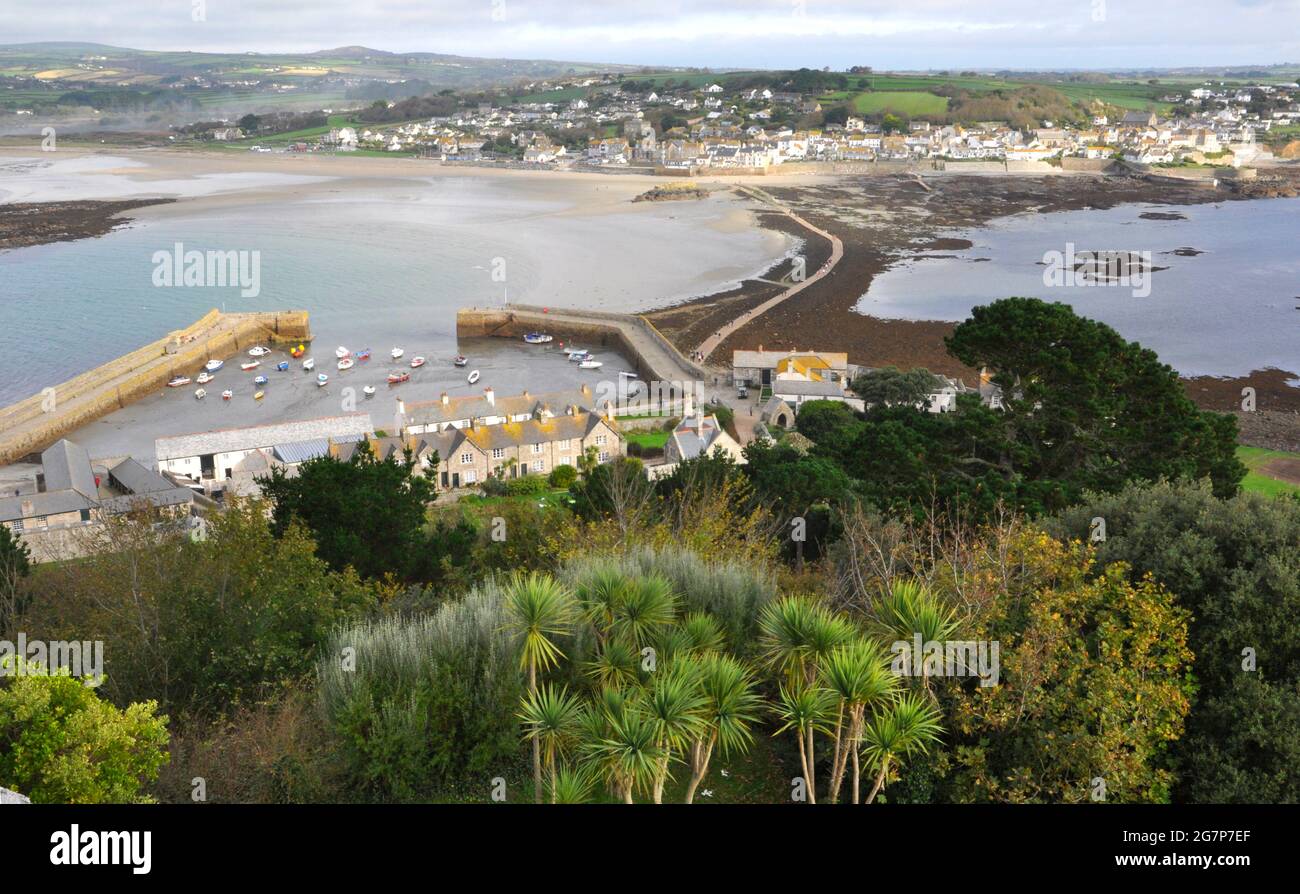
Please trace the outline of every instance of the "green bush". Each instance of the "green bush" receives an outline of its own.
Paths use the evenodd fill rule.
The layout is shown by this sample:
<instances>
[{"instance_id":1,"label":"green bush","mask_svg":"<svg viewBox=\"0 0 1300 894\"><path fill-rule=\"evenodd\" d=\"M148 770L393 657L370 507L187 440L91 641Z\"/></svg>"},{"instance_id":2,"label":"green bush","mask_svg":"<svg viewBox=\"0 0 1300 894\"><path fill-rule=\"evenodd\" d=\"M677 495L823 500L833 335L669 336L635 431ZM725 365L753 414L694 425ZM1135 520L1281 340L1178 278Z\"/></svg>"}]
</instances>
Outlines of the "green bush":
<instances>
[{"instance_id":1,"label":"green bush","mask_svg":"<svg viewBox=\"0 0 1300 894\"><path fill-rule=\"evenodd\" d=\"M577 470L574 466L566 465L561 465L552 470L549 476L549 483L552 488L563 489L569 488L577 478Z\"/></svg>"},{"instance_id":2,"label":"green bush","mask_svg":"<svg viewBox=\"0 0 1300 894\"><path fill-rule=\"evenodd\" d=\"M502 613L502 595L496 584L487 583L470 592L463 600L441 607L436 613L411 620L388 618L341 629L334 634L319 665L319 692L324 712L336 737L346 771L355 787L380 800L408 801L429 799L457 778L477 775L487 779L490 770L520 749L516 718L523 683Z\"/></svg>"},{"instance_id":3,"label":"green bush","mask_svg":"<svg viewBox=\"0 0 1300 894\"><path fill-rule=\"evenodd\" d=\"M548 488L548 479L540 475L525 475L519 478L508 480L506 490L508 496L532 496L544 493Z\"/></svg>"}]
</instances>

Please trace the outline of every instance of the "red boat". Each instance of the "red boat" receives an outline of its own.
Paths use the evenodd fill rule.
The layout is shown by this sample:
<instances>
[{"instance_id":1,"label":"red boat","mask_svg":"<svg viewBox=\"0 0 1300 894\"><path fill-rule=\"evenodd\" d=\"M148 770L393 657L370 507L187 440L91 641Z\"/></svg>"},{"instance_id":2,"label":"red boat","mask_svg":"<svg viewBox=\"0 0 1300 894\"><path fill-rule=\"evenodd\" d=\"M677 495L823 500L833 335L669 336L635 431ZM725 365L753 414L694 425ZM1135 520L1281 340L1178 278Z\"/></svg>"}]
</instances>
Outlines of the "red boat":
<instances>
[{"instance_id":1,"label":"red boat","mask_svg":"<svg viewBox=\"0 0 1300 894\"><path fill-rule=\"evenodd\" d=\"M305 346L301 344L290 350L290 356L296 359L303 357L306 352Z\"/></svg>"},{"instance_id":2,"label":"red boat","mask_svg":"<svg viewBox=\"0 0 1300 894\"><path fill-rule=\"evenodd\" d=\"M406 372L395 372L387 375L387 382L391 385L408 381L410 378L410 374Z\"/></svg>"}]
</instances>

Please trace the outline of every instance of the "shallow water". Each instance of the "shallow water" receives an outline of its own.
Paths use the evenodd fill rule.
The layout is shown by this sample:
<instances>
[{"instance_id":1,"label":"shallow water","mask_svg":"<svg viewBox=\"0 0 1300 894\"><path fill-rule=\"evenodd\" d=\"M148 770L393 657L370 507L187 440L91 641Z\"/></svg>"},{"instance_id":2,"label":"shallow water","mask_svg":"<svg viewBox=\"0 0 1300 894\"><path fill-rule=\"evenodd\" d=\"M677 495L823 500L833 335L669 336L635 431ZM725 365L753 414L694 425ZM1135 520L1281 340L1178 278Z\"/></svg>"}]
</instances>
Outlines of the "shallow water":
<instances>
[{"instance_id":1,"label":"shallow water","mask_svg":"<svg viewBox=\"0 0 1300 894\"><path fill-rule=\"evenodd\" d=\"M876 277L856 307L860 312L883 318L961 321L973 307L1010 295L1028 296L1070 304L1077 313L1109 324L1126 337L1152 349L1184 375L1241 376L1268 366L1300 372L1300 236L1300 199L1276 199L1174 207L1129 205L1106 210L1086 210L1013 216L980 228L943 234L972 241L972 248L904 262ZM1046 252L1064 252L1070 242L1080 251L1150 252L1155 271L1150 275L1150 294L1142 298L1132 286L1045 285L1043 263ZM1144 220L1139 215L1152 211L1182 214L1186 220ZM1170 253L1184 246L1205 252L1194 257Z\"/></svg>"}]
</instances>

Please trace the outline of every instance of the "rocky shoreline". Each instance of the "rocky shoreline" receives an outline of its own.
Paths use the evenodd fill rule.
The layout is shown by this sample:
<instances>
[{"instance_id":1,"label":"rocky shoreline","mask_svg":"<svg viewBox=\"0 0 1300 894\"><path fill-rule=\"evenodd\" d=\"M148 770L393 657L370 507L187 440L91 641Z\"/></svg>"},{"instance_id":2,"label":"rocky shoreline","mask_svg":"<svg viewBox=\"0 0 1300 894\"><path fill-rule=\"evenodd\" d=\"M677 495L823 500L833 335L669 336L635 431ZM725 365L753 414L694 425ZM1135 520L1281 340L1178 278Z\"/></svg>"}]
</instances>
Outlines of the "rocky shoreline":
<instances>
[{"instance_id":1,"label":"rocky shoreline","mask_svg":"<svg viewBox=\"0 0 1300 894\"><path fill-rule=\"evenodd\" d=\"M130 210L174 202L168 198L113 201L88 200L60 202L0 204L0 250L26 247L102 236L129 222L130 218L118 216Z\"/></svg>"}]
</instances>

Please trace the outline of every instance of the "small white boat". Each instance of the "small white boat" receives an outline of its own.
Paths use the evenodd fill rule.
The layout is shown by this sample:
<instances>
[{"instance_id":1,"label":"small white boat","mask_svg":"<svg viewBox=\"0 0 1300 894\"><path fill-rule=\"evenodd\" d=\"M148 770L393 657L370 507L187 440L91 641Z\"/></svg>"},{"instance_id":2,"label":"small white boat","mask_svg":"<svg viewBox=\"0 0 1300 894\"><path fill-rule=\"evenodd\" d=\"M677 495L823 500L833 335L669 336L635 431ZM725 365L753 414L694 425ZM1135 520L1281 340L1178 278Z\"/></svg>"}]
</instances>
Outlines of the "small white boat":
<instances>
[{"instance_id":1,"label":"small white boat","mask_svg":"<svg viewBox=\"0 0 1300 894\"><path fill-rule=\"evenodd\" d=\"M390 356L395 360L400 359L404 354L404 350L399 347L395 347L390 351Z\"/></svg>"},{"instance_id":2,"label":"small white boat","mask_svg":"<svg viewBox=\"0 0 1300 894\"><path fill-rule=\"evenodd\" d=\"M570 362L580 362L591 358L592 356L589 351L584 351L580 353L571 354L568 358Z\"/></svg>"},{"instance_id":3,"label":"small white boat","mask_svg":"<svg viewBox=\"0 0 1300 894\"><path fill-rule=\"evenodd\" d=\"M222 392L222 399L228 401L233 397L233 390L226 390Z\"/></svg>"},{"instance_id":4,"label":"small white boat","mask_svg":"<svg viewBox=\"0 0 1300 894\"><path fill-rule=\"evenodd\" d=\"M339 360L336 367L341 371L350 369L355 365L355 361L350 356Z\"/></svg>"},{"instance_id":5,"label":"small white boat","mask_svg":"<svg viewBox=\"0 0 1300 894\"><path fill-rule=\"evenodd\" d=\"M480 374L479 370L474 370L468 375L467 380L468 384L472 385L476 383L480 378Z\"/></svg>"},{"instance_id":6,"label":"small white boat","mask_svg":"<svg viewBox=\"0 0 1300 894\"><path fill-rule=\"evenodd\" d=\"M458 367L462 367L467 366L468 360L465 356L461 355L457 355L453 360L454 365Z\"/></svg>"},{"instance_id":7,"label":"small white boat","mask_svg":"<svg viewBox=\"0 0 1300 894\"><path fill-rule=\"evenodd\" d=\"M426 362L426 358L422 356L415 356L410 363L411 368L415 369L423 366Z\"/></svg>"},{"instance_id":8,"label":"small white boat","mask_svg":"<svg viewBox=\"0 0 1300 894\"><path fill-rule=\"evenodd\" d=\"M260 357L270 353L270 349L263 346L255 346L248 351L249 356L256 357Z\"/></svg>"},{"instance_id":9,"label":"small white boat","mask_svg":"<svg viewBox=\"0 0 1300 894\"><path fill-rule=\"evenodd\" d=\"M340 346L336 348L335 354L338 359L342 359L346 357L350 356L351 352L345 346Z\"/></svg>"},{"instance_id":10,"label":"small white boat","mask_svg":"<svg viewBox=\"0 0 1300 894\"><path fill-rule=\"evenodd\" d=\"M194 394L195 398L201 400L205 398L207 394L206 390L202 388L198 388Z\"/></svg>"},{"instance_id":11,"label":"small white boat","mask_svg":"<svg viewBox=\"0 0 1300 894\"><path fill-rule=\"evenodd\" d=\"M597 369L603 366L603 362L592 359L584 359L579 365L580 368L585 369Z\"/></svg>"},{"instance_id":12,"label":"small white boat","mask_svg":"<svg viewBox=\"0 0 1300 894\"><path fill-rule=\"evenodd\" d=\"M260 366L260 361L255 360L251 361L247 361L240 364L241 370L248 371L256 368Z\"/></svg>"},{"instance_id":13,"label":"small white boat","mask_svg":"<svg viewBox=\"0 0 1300 894\"><path fill-rule=\"evenodd\" d=\"M188 376L179 375L174 377L167 383L167 387L179 387L190 384L191 380Z\"/></svg>"},{"instance_id":14,"label":"small white boat","mask_svg":"<svg viewBox=\"0 0 1300 894\"><path fill-rule=\"evenodd\" d=\"M323 387L328 383L329 379L328 375L323 373L317 375L317 383L318 387Z\"/></svg>"},{"instance_id":15,"label":"small white boat","mask_svg":"<svg viewBox=\"0 0 1300 894\"><path fill-rule=\"evenodd\" d=\"M224 361L220 360L209 360L204 368L210 373L214 373L220 370L224 365Z\"/></svg>"},{"instance_id":16,"label":"small white boat","mask_svg":"<svg viewBox=\"0 0 1300 894\"><path fill-rule=\"evenodd\" d=\"M313 369L315 364L314 358L308 358L303 361L302 366L304 370L309 371Z\"/></svg>"},{"instance_id":17,"label":"small white boat","mask_svg":"<svg viewBox=\"0 0 1300 894\"><path fill-rule=\"evenodd\" d=\"M197 376L195 381L199 384L202 385L206 384L216 378L204 370Z\"/></svg>"},{"instance_id":18,"label":"small white boat","mask_svg":"<svg viewBox=\"0 0 1300 894\"><path fill-rule=\"evenodd\" d=\"M363 387L363 392L365 396L369 397L373 396L376 392L376 388L372 385L368 385Z\"/></svg>"},{"instance_id":19,"label":"small white boat","mask_svg":"<svg viewBox=\"0 0 1300 894\"><path fill-rule=\"evenodd\" d=\"M553 336L536 332L529 332L524 337L524 342L531 344L545 344L553 341Z\"/></svg>"},{"instance_id":20,"label":"small white boat","mask_svg":"<svg viewBox=\"0 0 1300 894\"><path fill-rule=\"evenodd\" d=\"M577 348L571 347L563 350L570 360L583 356L588 353L587 349Z\"/></svg>"}]
</instances>

